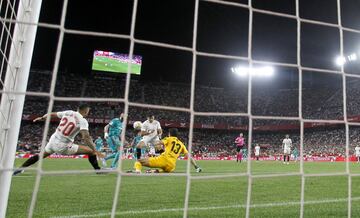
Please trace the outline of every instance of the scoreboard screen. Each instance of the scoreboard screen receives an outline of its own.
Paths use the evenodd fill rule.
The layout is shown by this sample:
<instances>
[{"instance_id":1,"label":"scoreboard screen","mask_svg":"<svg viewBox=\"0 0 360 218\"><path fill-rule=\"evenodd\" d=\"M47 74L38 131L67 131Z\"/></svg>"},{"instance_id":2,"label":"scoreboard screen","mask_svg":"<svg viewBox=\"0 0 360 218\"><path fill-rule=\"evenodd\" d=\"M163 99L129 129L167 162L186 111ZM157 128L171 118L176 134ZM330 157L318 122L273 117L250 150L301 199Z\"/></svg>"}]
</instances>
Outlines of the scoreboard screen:
<instances>
[{"instance_id":1,"label":"scoreboard screen","mask_svg":"<svg viewBox=\"0 0 360 218\"><path fill-rule=\"evenodd\" d=\"M139 75L141 74L142 56L137 55L133 55L133 57L131 61L130 61L129 56L128 54L119 53L107 51L94 50L92 65L92 70L100 71L104 71L118 73L127 73L128 71L128 63L130 62L130 73L134 74Z\"/></svg>"}]
</instances>

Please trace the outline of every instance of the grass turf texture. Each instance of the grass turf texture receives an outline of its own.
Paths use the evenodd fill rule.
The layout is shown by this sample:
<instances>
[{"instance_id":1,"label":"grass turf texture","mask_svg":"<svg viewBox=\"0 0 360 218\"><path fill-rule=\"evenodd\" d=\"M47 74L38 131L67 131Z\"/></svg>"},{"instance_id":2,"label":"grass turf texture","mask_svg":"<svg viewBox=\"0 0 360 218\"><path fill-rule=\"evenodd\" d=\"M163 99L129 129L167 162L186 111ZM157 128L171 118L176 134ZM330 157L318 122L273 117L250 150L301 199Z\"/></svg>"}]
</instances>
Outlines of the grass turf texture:
<instances>
[{"instance_id":1,"label":"grass turf texture","mask_svg":"<svg viewBox=\"0 0 360 218\"><path fill-rule=\"evenodd\" d=\"M64 216L87 217L81 215L92 215L92 217L109 217L111 211L117 178L116 174L97 175L93 173L89 174L69 175L47 175L42 177L36 205L33 217L60 217ZM179 176L173 177L167 177L149 176L145 177L127 176L121 178L121 188L116 217L182 217L186 186L186 177ZM189 199L189 217L245 217L248 177L227 177L229 178L191 180L191 187ZM300 198L301 180L300 176L253 178L250 217L298 217L300 213ZM305 181L305 198L304 217L347 217L347 193L348 185L347 176L326 176L322 177L308 177ZM29 170L22 174L13 178L7 213L7 217L26 217L35 181L34 171ZM239 164L233 161L198 161L204 171L200 174L196 174L192 168L193 175L213 175L246 172L247 167L246 163ZM86 159L45 159L43 165L44 171L69 170L87 170L91 167ZM284 165L280 162L262 161L264 162L253 162L251 167L254 174L265 174L299 172L299 163ZM305 173L330 173L345 172L345 163L317 162L307 162L304 166ZM352 177L352 184L352 212L354 218L360 213L360 177ZM186 172L186 161L178 161L176 172ZM350 170L354 173L360 173L360 164L350 163ZM131 169L133 164L132 160L124 160L123 169ZM17 159L15 165L19 165L25 160ZM332 202L338 200L342 202Z\"/></svg>"},{"instance_id":2,"label":"grass turf texture","mask_svg":"<svg viewBox=\"0 0 360 218\"><path fill-rule=\"evenodd\" d=\"M123 63L119 61L110 58L104 57L96 57L93 61L92 65L92 69L95 70L113 72L117 72L117 73L121 72L123 73L127 73L128 65L127 63ZM134 74L140 75L141 67L141 65L133 64L131 64L131 73Z\"/></svg>"}]
</instances>

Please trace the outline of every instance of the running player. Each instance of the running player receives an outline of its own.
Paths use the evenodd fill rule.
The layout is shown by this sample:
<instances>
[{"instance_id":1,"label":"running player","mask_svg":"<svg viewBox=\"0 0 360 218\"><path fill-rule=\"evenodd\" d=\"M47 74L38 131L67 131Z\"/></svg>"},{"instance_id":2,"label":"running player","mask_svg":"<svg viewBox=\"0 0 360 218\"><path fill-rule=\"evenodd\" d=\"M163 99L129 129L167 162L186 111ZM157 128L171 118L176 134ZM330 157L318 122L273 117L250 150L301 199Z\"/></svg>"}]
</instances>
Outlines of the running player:
<instances>
[{"instance_id":1,"label":"running player","mask_svg":"<svg viewBox=\"0 0 360 218\"><path fill-rule=\"evenodd\" d=\"M106 161L110 159L113 159L111 166L112 169L115 169L117 166L117 164L121 154L120 149L121 145L120 136L121 135L124 115L125 114L121 113L119 118L115 118L111 120L109 124L104 127L104 137L106 140L108 145L112 152L113 153L109 155L103 159L103 166L106 166Z\"/></svg>"},{"instance_id":2,"label":"running player","mask_svg":"<svg viewBox=\"0 0 360 218\"><path fill-rule=\"evenodd\" d=\"M255 153L256 161L259 161L260 152L260 148L259 144L256 144L255 149Z\"/></svg>"},{"instance_id":3,"label":"running player","mask_svg":"<svg viewBox=\"0 0 360 218\"><path fill-rule=\"evenodd\" d=\"M159 141L162 134L162 129L160 123L156 120L155 119L154 115L150 115L146 118L148 119L144 122L143 122L141 130L142 140L138 143L136 151L137 153L137 159L140 159L141 157L141 149L148 145L149 143L153 145L157 144Z\"/></svg>"},{"instance_id":4,"label":"running player","mask_svg":"<svg viewBox=\"0 0 360 218\"><path fill-rule=\"evenodd\" d=\"M94 142L96 146L96 150L100 152L101 152L103 145L103 141L101 137L99 135L98 138L94 141L96 142Z\"/></svg>"},{"instance_id":5,"label":"running player","mask_svg":"<svg viewBox=\"0 0 360 218\"><path fill-rule=\"evenodd\" d=\"M188 151L182 142L177 138L178 134L178 129L174 128L169 129L168 137L165 138L157 143L156 146L163 146L165 150L160 156L156 157L151 157L140 159L135 163L134 167L137 173L141 173L142 166L146 166L152 168L158 168L162 169L164 173L169 173L174 171L176 167L176 162L180 154L188 155ZM195 168L197 173L203 171L196 163L192 157L190 160L192 164Z\"/></svg>"},{"instance_id":6,"label":"running player","mask_svg":"<svg viewBox=\"0 0 360 218\"><path fill-rule=\"evenodd\" d=\"M242 151L241 151L244 145L245 141L244 136L243 138L243 133L240 133L240 134L235 140L237 155L236 161L241 163L243 155Z\"/></svg>"},{"instance_id":7,"label":"running player","mask_svg":"<svg viewBox=\"0 0 360 218\"><path fill-rule=\"evenodd\" d=\"M88 128L89 124L85 118L88 115L90 108L87 104L81 104L76 112L71 110L60 112L54 112L44 115L33 120L33 122L44 121L49 115L52 119L56 117L61 119L59 124L56 130L52 135L49 140L49 141L45 147L45 150L43 154L43 158L47 157L54 153L66 155L77 155L84 154L88 155L88 160L95 170L101 169L99 168L96 156L103 157L101 153L96 150L95 145L89 133L89 129ZM21 168L25 168L34 164L40 159L38 154L31 157L22 164L20 169L14 170L14 175L21 174L24 170ZM74 144L74 139L80 132L82 138L85 143L85 145Z\"/></svg>"},{"instance_id":8,"label":"running player","mask_svg":"<svg viewBox=\"0 0 360 218\"><path fill-rule=\"evenodd\" d=\"M283 159L283 163L285 164L289 164L291 151L292 141L289 137L289 136L287 133L285 139L283 139L282 145L284 153Z\"/></svg>"}]
</instances>

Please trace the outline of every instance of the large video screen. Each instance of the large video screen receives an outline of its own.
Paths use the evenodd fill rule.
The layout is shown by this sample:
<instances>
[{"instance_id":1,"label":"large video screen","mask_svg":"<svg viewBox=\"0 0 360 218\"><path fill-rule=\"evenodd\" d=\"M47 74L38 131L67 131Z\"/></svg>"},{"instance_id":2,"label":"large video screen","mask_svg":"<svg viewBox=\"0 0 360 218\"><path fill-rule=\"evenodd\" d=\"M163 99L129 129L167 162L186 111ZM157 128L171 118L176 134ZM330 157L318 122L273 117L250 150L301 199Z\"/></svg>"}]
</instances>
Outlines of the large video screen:
<instances>
[{"instance_id":1,"label":"large video screen","mask_svg":"<svg viewBox=\"0 0 360 218\"><path fill-rule=\"evenodd\" d=\"M128 70L129 56L128 54L124 54L107 51L105 51L95 50L94 53L93 57L92 68L93 70L120 73L127 73ZM140 75L141 73L142 56L137 55L133 55L133 57L131 63L131 71L129 71L133 74Z\"/></svg>"}]
</instances>

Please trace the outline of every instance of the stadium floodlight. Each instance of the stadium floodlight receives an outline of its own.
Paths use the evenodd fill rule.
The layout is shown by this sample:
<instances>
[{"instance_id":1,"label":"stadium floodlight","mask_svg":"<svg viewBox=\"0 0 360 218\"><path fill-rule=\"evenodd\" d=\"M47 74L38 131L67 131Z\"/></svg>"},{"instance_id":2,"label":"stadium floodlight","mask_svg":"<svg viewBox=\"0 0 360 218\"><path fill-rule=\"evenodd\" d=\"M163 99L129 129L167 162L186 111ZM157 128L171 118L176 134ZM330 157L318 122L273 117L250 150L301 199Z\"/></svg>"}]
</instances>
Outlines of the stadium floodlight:
<instances>
[{"instance_id":1,"label":"stadium floodlight","mask_svg":"<svg viewBox=\"0 0 360 218\"><path fill-rule=\"evenodd\" d=\"M357 55L354 53L353 53L349 55L348 58L349 61L356 61L357 59Z\"/></svg>"},{"instance_id":2,"label":"stadium floodlight","mask_svg":"<svg viewBox=\"0 0 360 218\"><path fill-rule=\"evenodd\" d=\"M346 62L346 58L342 56L338 56L340 57L337 57L335 61L336 65L341 66L345 64Z\"/></svg>"},{"instance_id":3,"label":"stadium floodlight","mask_svg":"<svg viewBox=\"0 0 360 218\"><path fill-rule=\"evenodd\" d=\"M239 76L244 77L250 74L253 76L262 77L268 77L273 76L274 72L274 68L270 66L261 67L257 68L251 68L242 66L238 66L236 67L232 67L231 70L233 73Z\"/></svg>"}]
</instances>

